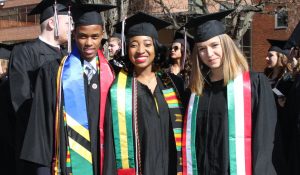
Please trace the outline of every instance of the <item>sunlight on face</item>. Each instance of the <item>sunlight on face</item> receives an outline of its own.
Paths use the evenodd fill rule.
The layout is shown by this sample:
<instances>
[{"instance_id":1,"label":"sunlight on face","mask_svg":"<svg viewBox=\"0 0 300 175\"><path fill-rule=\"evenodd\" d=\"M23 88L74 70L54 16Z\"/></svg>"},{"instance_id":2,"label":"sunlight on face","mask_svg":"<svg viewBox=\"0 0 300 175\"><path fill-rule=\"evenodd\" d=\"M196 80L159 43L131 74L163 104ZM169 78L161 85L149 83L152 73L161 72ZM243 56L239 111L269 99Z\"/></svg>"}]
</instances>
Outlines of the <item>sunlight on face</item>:
<instances>
[{"instance_id":1,"label":"sunlight on face","mask_svg":"<svg viewBox=\"0 0 300 175\"><path fill-rule=\"evenodd\" d=\"M152 62L154 61L155 55L155 51L153 41L151 37L145 36L135 36L129 39L129 47L128 52L129 58L132 63L135 67L135 68L144 69L152 68Z\"/></svg>"},{"instance_id":2,"label":"sunlight on face","mask_svg":"<svg viewBox=\"0 0 300 175\"><path fill-rule=\"evenodd\" d=\"M211 69L213 69L220 68L222 64L223 54L223 50L221 46L220 38L217 36L214 37L206 41L197 43L196 44L198 52L198 54L203 63L209 67Z\"/></svg>"}]
</instances>

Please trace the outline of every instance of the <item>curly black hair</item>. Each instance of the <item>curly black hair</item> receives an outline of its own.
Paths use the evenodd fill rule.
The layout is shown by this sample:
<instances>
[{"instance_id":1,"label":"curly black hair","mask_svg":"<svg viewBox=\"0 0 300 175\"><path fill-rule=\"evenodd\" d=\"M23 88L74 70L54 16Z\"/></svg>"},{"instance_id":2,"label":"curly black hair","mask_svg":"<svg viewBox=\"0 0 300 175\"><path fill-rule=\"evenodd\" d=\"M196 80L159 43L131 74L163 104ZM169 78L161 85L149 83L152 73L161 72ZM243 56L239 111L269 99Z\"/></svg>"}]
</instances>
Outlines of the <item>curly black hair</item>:
<instances>
[{"instance_id":1,"label":"curly black hair","mask_svg":"<svg viewBox=\"0 0 300 175\"><path fill-rule=\"evenodd\" d=\"M167 56L167 47L160 43L159 42L157 39L153 39L153 43L155 52L155 57L153 62L153 66L152 68L155 72L160 70L162 65L166 60ZM124 52L125 52L125 56L122 58L125 64L124 68L125 68L126 71L131 72L133 71L133 66L134 66L129 59L128 53L127 52L129 48L129 40L126 40L126 48Z\"/></svg>"}]
</instances>

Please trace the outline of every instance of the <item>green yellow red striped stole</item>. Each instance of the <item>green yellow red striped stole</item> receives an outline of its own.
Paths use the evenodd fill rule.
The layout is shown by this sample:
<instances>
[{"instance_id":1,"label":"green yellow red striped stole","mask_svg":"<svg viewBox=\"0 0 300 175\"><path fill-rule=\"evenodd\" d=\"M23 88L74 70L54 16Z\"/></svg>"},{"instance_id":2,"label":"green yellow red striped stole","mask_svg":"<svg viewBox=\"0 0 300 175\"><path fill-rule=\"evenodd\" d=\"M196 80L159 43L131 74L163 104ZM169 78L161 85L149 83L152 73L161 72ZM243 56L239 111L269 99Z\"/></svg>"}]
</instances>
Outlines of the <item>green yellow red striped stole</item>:
<instances>
[{"instance_id":1,"label":"green yellow red striped stole","mask_svg":"<svg viewBox=\"0 0 300 175\"><path fill-rule=\"evenodd\" d=\"M112 115L113 128L115 149L116 161L118 173L119 175L126 174L130 174L134 175L136 170L135 164L134 139L132 123L132 115L133 110L132 103L132 98L133 94L132 89L133 80L132 76L127 76L127 73L123 70L121 70L118 75L110 90L111 99Z\"/></svg>"},{"instance_id":2,"label":"green yellow red striped stole","mask_svg":"<svg viewBox=\"0 0 300 175\"><path fill-rule=\"evenodd\" d=\"M111 97L112 113L112 117L114 138L116 157L117 167L119 175L126 174L135 174L136 171L134 145L134 137L132 129L133 116L132 111L135 110L132 105L133 103L133 77L128 75L125 71L121 70L112 86L110 91ZM162 79L163 85L163 94L166 101L172 118L171 118L176 144L178 160L177 170L180 175L182 171L181 158L181 153L182 121L182 106L181 102L178 97L175 86L172 82L170 77L164 72L160 72L156 74Z\"/></svg>"},{"instance_id":3,"label":"green yellow red striped stole","mask_svg":"<svg viewBox=\"0 0 300 175\"><path fill-rule=\"evenodd\" d=\"M177 175L181 174L182 172L182 140L183 110L182 104L180 99L179 94L173 82L169 76L168 73L164 72L158 72L157 74L162 80L164 88L162 91L163 91L164 98L168 105L169 110L171 115L172 126L176 145L177 155Z\"/></svg>"},{"instance_id":4,"label":"green yellow red striped stole","mask_svg":"<svg viewBox=\"0 0 300 175\"><path fill-rule=\"evenodd\" d=\"M229 143L229 157L230 175L252 175L252 125L251 102L251 87L250 76L249 72L245 72L237 76L234 80L229 82L227 86L227 97L228 119L228 123L229 133L228 137ZM196 135L196 121L198 108L198 104L201 98L193 93L190 98L185 120L184 120L183 143L183 175L198 175L198 168L197 163L195 143Z\"/></svg>"}]
</instances>

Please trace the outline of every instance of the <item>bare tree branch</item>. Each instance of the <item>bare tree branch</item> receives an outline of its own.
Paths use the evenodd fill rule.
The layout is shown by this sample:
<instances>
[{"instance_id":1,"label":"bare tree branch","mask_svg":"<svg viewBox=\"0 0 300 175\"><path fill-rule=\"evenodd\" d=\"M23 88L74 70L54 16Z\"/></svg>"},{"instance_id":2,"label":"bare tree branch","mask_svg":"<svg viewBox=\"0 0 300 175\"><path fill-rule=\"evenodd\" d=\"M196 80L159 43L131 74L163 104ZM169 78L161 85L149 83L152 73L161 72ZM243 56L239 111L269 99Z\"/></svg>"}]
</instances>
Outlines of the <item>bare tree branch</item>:
<instances>
[{"instance_id":1,"label":"bare tree branch","mask_svg":"<svg viewBox=\"0 0 300 175\"><path fill-rule=\"evenodd\" d=\"M162 8L163 13L168 16L168 17L172 22L173 25L175 29L179 29L181 27L178 24L178 23L176 19L176 15L175 17L174 13L171 12L171 8L168 7L163 1L164 0L154 0L155 3L159 4Z\"/></svg>"}]
</instances>

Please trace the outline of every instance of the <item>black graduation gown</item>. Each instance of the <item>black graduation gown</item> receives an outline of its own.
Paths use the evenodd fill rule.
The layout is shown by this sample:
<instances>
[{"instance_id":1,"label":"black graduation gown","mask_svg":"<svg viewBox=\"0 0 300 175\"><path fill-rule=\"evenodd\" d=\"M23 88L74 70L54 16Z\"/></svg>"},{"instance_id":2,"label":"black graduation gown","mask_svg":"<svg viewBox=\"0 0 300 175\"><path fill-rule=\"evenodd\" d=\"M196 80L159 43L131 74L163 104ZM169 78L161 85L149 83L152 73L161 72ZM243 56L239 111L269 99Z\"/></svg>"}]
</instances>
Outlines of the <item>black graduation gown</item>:
<instances>
[{"instance_id":1,"label":"black graduation gown","mask_svg":"<svg viewBox=\"0 0 300 175\"><path fill-rule=\"evenodd\" d=\"M288 133L290 136L289 146L288 151L288 163L290 172L288 173L291 175L299 175L300 173L300 166L299 168L300 160L300 109L300 75L298 74L295 79L294 83L291 89L287 98L286 105L286 114L288 115L284 116L288 119L288 126L289 130Z\"/></svg>"},{"instance_id":2,"label":"black graduation gown","mask_svg":"<svg viewBox=\"0 0 300 175\"><path fill-rule=\"evenodd\" d=\"M287 116L286 109L285 111L285 106L281 106L278 101L281 100L278 98L283 98L287 99L288 97L289 92L293 84L294 80L291 74L286 74L282 76L282 77L274 79L269 79L272 88L277 88L284 96L285 97L280 97L274 93L273 92L277 109L277 120L278 120L276 136L277 151L278 159L277 157L278 162L280 165L280 169L278 170L282 174L287 172L287 163L289 146L291 137L289 131L290 133L289 119Z\"/></svg>"},{"instance_id":3,"label":"black graduation gown","mask_svg":"<svg viewBox=\"0 0 300 175\"><path fill-rule=\"evenodd\" d=\"M227 102L227 88L223 84L223 80L219 81L207 83L203 94L199 100L199 105L197 114L196 135L196 150L198 170L199 174L214 175L229 175L229 167L228 125ZM276 174L272 161L272 157L274 137L276 121L276 108L271 88L266 77L262 74L254 73L250 73L252 93L252 130L252 169L253 175L272 175Z\"/></svg>"},{"instance_id":4,"label":"black graduation gown","mask_svg":"<svg viewBox=\"0 0 300 175\"><path fill-rule=\"evenodd\" d=\"M15 130L14 123L15 125L15 120L9 94L9 88L8 84L7 77L4 77L0 79L0 121L1 125L0 130L0 136L1 142L0 147L0 151L3 158L4 162L1 166L1 174L7 175L10 174L14 174L15 168L14 147L14 139L15 133L14 135Z\"/></svg>"},{"instance_id":5,"label":"black graduation gown","mask_svg":"<svg viewBox=\"0 0 300 175\"><path fill-rule=\"evenodd\" d=\"M37 74L40 67L47 62L53 60L60 59L64 56L63 51L49 45L39 39L36 39L33 41L15 46L11 54L10 64L9 71L9 82L11 97L12 104L16 115L16 155L18 160L21 149L25 131L27 126L29 116L33 97ZM23 173L21 169L21 174Z\"/></svg>"},{"instance_id":6,"label":"black graduation gown","mask_svg":"<svg viewBox=\"0 0 300 175\"><path fill-rule=\"evenodd\" d=\"M176 164L177 160L176 155L176 149L175 142L169 109L162 92L162 83L159 77L157 80L158 84L156 87L153 95L147 86L137 82L137 110L139 135L141 150L141 157L142 175L172 175L176 174ZM109 102L106 109L105 128L105 142L104 147L105 151L104 170L104 175L112 175L117 174L114 146L111 107ZM157 100L159 113L157 111L154 96ZM177 87L178 90L183 88L183 83L179 84L179 88ZM176 80L175 85L181 80Z\"/></svg>"},{"instance_id":7,"label":"black graduation gown","mask_svg":"<svg viewBox=\"0 0 300 175\"><path fill-rule=\"evenodd\" d=\"M32 107L27 129L21 154L21 159L35 163L44 166L49 167L49 172L51 165L53 156L54 132L54 123L56 99L56 78L59 65L59 60L53 61L48 64L43 66L38 74L36 86L35 97L34 96ZM87 108L91 143L91 150L93 158L93 166L95 175L99 174L98 169L100 164L99 161L99 127L98 123L99 121L99 111L100 95L99 91L100 85L98 75L94 75L89 86L87 83L87 78L84 74L85 84L85 91ZM60 160L63 175L68 171L65 164L66 152L66 135L65 130L61 129L60 137L61 141L61 162ZM63 128L63 118L61 113L60 121L61 125L60 127ZM97 88L93 90L93 84L96 84ZM62 99L62 104L64 103L64 99Z\"/></svg>"}]
</instances>

